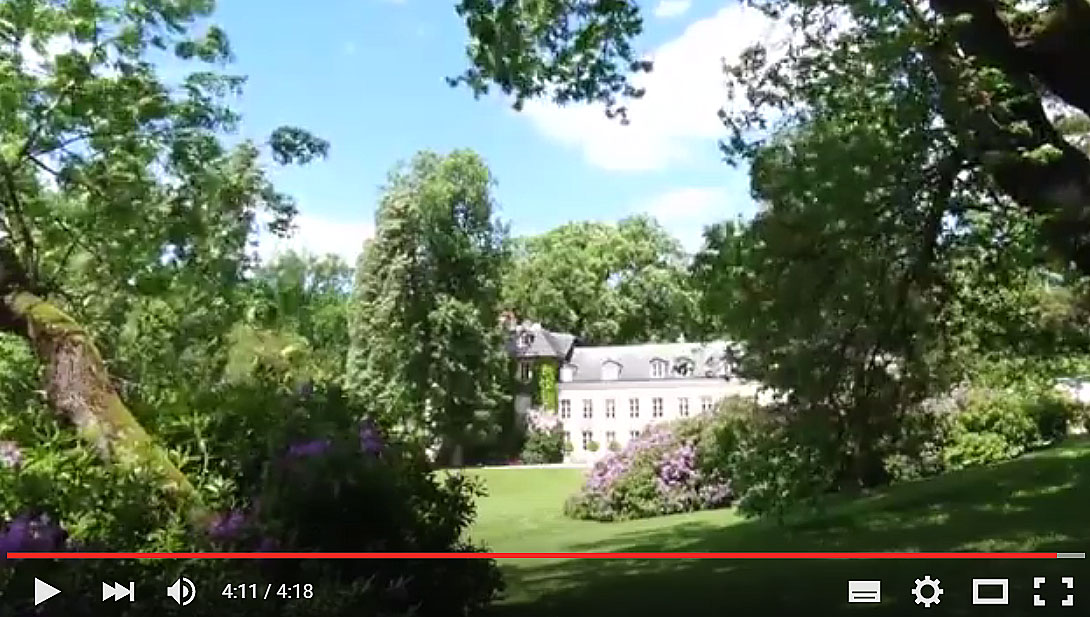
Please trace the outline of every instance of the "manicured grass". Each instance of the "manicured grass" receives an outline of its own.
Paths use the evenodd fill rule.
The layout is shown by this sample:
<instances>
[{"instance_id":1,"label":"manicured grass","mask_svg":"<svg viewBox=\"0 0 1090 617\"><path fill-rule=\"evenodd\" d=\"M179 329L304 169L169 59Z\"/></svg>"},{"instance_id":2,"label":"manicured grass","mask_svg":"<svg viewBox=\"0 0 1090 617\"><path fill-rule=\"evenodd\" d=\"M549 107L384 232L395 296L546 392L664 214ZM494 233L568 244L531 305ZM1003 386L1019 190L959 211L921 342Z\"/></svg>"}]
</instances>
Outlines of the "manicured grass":
<instances>
[{"instance_id":1,"label":"manicured grass","mask_svg":"<svg viewBox=\"0 0 1090 617\"><path fill-rule=\"evenodd\" d=\"M470 535L497 552L594 552L927 551L1027 551L1038 552L1090 550L1090 441L1081 440L996 466L974 469L898 486L871 495L831 500L823 513L785 527L769 521L743 519L729 509L618 523L603 523L569 520L561 513L562 501L579 487L581 470L490 470L477 472L489 488L489 495L479 502L479 518ZM943 603L926 614L983 614L971 604L971 578L1011 578L1011 607L987 607L988 615L1031 613L1032 576L1076 575L1085 596L1090 598L1090 566L1084 561L931 560L927 561L548 560L508 560L501 564L508 583L507 596L496 609L502 615L663 615L824 614L834 609L871 615L922 611L909 592L915 579L927 575L944 580ZM882 578L885 592L882 605L846 605L846 579Z\"/></svg>"}]
</instances>

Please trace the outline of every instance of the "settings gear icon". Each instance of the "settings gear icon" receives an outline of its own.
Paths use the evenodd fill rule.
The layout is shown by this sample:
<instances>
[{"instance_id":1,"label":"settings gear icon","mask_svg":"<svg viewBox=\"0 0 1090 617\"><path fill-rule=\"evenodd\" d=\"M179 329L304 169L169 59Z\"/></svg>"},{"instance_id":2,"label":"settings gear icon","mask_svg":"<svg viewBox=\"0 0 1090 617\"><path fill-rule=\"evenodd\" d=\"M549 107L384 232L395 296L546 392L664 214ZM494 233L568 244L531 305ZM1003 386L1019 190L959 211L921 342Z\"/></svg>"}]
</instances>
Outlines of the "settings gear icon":
<instances>
[{"instance_id":1,"label":"settings gear icon","mask_svg":"<svg viewBox=\"0 0 1090 617\"><path fill-rule=\"evenodd\" d=\"M926 608L930 608L932 604L936 604L940 603L940 597L943 593L939 579L931 579L929 575L923 578L915 580L915 588L911 591L915 597L916 604L923 604ZM930 588L929 592L925 593L926 588Z\"/></svg>"}]
</instances>

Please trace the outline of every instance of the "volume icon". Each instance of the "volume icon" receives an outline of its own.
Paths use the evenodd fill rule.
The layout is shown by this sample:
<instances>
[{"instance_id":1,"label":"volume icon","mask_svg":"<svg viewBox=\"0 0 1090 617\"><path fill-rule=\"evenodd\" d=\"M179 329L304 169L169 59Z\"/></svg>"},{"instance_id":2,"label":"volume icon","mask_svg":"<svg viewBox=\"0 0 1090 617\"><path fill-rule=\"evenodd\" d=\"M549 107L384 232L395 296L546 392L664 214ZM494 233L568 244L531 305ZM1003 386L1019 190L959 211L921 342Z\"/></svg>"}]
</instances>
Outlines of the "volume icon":
<instances>
[{"instance_id":1,"label":"volume icon","mask_svg":"<svg viewBox=\"0 0 1090 617\"><path fill-rule=\"evenodd\" d=\"M196 587L190 579L184 577L179 579L168 588L166 595L180 605L185 607L194 601L196 594Z\"/></svg>"}]
</instances>

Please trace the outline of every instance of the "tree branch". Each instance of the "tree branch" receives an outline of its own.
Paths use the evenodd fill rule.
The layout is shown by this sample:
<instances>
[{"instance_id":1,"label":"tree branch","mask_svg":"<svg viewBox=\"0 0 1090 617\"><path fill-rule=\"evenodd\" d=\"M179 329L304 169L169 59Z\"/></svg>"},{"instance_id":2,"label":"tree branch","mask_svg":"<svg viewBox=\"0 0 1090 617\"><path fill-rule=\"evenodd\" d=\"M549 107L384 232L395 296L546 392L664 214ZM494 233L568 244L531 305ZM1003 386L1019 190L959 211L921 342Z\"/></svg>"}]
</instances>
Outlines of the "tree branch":
<instances>
[{"instance_id":1,"label":"tree branch","mask_svg":"<svg viewBox=\"0 0 1090 617\"><path fill-rule=\"evenodd\" d=\"M10 208L5 210L4 214L11 217L15 224L15 231L17 231L24 246L24 260L29 266L30 273L32 278L36 277L38 269L36 245L25 216L12 168L5 162L0 159L0 173L3 177L3 181L9 197L8 203Z\"/></svg>"},{"instance_id":2,"label":"tree branch","mask_svg":"<svg viewBox=\"0 0 1090 617\"><path fill-rule=\"evenodd\" d=\"M933 42L922 49L940 88L942 114L957 136L962 148L979 157L999 188L1027 211L1044 216L1045 237L1053 250L1086 274L1090 274L1090 159L1061 136L1045 114L1040 96L1025 70L987 60L996 58L1010 62L1013 46L1008 33L988 0L930 0L935 9L953 20L962 12L977 11L970 22L957 29L957 42L966 52L984 55L969 61L956 51L946 37L924 22L921 27L931 29ZM988 90L976 82L983 67L997 69L1008 77L1008 87L1001 92Z\"/></svg>"}]
</instances>

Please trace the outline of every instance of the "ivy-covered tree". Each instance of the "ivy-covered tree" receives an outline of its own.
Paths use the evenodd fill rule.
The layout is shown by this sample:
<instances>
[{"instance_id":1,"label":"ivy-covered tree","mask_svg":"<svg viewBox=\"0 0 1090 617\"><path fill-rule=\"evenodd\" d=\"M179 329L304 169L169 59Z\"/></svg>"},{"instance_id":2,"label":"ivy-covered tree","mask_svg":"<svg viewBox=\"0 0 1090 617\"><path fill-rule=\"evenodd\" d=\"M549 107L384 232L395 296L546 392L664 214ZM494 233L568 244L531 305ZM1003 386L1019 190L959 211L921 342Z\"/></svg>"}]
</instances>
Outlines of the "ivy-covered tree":
<instances>
[{"instance_id":1,"label":"ivy-covered tree","mask_svg":"<svg viewBox=\"0 0 1090 617\"><path fill-rule=\"evenodd\" d=\"M507 255L505 228L494 218L491 174L478 154L463 150L444 155L423 151L392 172L376 212L376 237L367 242L358 264L355 290L349 314L351 340L346 385L384 425L442 449L442 457L460 465L465 450L488 440L499 430L498 417L510 409L506 388L510 371L499 320L500 279Z\"/></svg>"},{"instance_id":2,"label":"ivy-covered tree","mask_svg":"<svg viewBox=\"0 0 1090 617\"><path fill-rule=\"evenodd\" d=\"M576 334L585 344L618 344L673 341L680 336L693 337L699 330L696 295L689 287L685 256L678 241L652 219L642 216L623 219L617 224L582 222L565 224L542 235L519 239L511 266L504 279L503 291L504 305L520 318L538 322L551 329Z\"/></svg>"}]
</instances>

